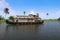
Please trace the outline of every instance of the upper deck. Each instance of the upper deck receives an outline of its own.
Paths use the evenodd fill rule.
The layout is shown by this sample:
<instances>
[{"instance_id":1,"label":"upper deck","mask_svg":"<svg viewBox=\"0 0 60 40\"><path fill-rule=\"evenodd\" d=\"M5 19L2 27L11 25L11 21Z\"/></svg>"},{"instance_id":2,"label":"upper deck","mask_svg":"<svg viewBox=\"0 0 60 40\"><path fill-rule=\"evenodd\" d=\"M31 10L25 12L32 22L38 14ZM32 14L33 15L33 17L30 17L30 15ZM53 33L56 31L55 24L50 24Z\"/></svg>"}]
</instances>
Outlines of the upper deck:
<instances>
[{"instance_id":1,"label":"upper deck","mask_svg":"<svg viewBox=\"0 0 60 40\"><path fill-rule=\"evenodd\" d=\"M18 15L15 17L13 18L23 18L21 19L26 18L39 18L39 16L35 15Z\"/></svg>"}]
</instances>

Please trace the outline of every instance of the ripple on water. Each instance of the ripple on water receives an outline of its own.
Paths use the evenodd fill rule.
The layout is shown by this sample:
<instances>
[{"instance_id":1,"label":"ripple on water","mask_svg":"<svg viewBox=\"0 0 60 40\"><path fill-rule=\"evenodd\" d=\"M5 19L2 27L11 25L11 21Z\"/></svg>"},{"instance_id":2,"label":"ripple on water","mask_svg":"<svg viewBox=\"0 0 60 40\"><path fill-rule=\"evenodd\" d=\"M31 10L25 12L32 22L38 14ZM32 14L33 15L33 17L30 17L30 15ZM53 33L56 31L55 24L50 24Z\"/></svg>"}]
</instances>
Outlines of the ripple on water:
<instances>
[{"instance_id":1,"label":"ripple on water","mask_svg":"<svg viewBox=\"0 0 60 40\"><path fill-rule=\"evenodd\" d=\"M44 24L34 25L6 25L5 23L1 24L0 25L0 39L5 40L19 40L17 39L22 40L56 40L60 39L60 22L45 22Z\"/></svg>"}]
</instances>

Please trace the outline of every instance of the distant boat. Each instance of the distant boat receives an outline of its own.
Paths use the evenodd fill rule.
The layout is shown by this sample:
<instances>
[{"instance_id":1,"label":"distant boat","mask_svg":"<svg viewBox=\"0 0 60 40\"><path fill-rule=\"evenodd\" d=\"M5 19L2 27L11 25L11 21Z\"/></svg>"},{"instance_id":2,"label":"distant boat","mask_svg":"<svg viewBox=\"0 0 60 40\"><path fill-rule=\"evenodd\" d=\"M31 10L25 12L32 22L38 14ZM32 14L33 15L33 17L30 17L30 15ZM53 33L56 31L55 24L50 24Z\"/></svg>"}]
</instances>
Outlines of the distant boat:
<instances>
[{"instance_id":1,"label":"distant boat","mask_svg":"<svg viewBox=\"0 0 60 40\"><path fill-rule=\"evenodd\" d=\"M6 20L6 23L9 24L43 24L45 22L42 20L41 19L38 15L28 14L30 15L19 15L21 16L17 15L16 18L15 16L13 22L11 22L8 20Z\"/></svg>"}]
</instances>

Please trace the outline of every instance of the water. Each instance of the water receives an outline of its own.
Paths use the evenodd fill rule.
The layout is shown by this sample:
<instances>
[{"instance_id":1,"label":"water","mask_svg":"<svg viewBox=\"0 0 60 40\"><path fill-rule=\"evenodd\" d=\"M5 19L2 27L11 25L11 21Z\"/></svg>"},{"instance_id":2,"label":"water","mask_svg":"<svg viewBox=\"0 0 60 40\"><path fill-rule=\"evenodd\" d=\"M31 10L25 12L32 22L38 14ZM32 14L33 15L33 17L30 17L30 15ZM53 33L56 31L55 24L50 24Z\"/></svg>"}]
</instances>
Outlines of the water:
<instances>
[{"instance_id":1,"label":"water","mask_svg":"<svg viewBox=\"0 0 60 40\"><path fill-rule=\"evenodd\" d=\"M60 40L60 22L45 22L44 24L32 25L7 25L4 23L0 24L0 40Z\"/></svg>"}]
</instances>

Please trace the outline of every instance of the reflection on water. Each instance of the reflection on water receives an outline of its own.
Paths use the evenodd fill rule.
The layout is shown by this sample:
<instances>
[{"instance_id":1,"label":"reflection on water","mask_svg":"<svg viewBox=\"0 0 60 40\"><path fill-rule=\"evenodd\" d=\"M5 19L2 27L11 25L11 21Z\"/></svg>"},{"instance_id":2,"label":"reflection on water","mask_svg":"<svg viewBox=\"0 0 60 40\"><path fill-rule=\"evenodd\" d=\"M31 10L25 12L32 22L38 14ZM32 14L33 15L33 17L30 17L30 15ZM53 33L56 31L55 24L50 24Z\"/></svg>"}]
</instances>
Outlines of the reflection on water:
<instances>
[{"instance_id":1,"label":"reflection on water","mask_svg":"<svg viewBox=\"0 0 60 40\"><path fill-rule=\"evenodd\" d=\"M1 32L3 33L4 30L4 34L1 35L4 36L0 39L4 40L5 38L6 40L10 40L15 39L13 40L21 39L19 40L23 39L21 40L25 39L28 40L33 38L37 38L37 34L39 25L6 25L5 29Z\"/></svg>"},{"instance_id":2,"label":"reflection on water","mask_svg":"<svg viewBox=\"0 0 60 40\"><path fill-rule=\"evenodd\" d=\"M7 31L12 31L10 32L15 31L26 32L32 32L37 31L37 29L39 25L12 25L14 26L10 25L7 25L6 30Z\"/></svg>"},{"instance_id":3,"label":"reflection on water","mask_svg":"<svg viewBox=\"0 0 60 40\"><path fill-rule=\"evenodd\" d=\"M46 23L39 25L41 24L37 25L12 25L0 24L0 40L60 40L60 22L46 22Z\"/></svg>"}]
</instances>

